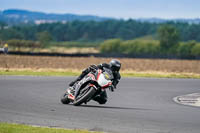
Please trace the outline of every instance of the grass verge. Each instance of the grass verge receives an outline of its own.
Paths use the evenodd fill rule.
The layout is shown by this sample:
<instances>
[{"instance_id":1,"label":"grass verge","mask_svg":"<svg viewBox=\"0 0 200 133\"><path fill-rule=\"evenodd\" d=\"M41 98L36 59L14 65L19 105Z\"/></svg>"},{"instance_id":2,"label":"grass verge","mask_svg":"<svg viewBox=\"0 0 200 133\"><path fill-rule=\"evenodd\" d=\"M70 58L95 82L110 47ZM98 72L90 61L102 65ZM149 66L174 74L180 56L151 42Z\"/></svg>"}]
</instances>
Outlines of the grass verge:
<instances>
[{"instance_id":1,"label":"grass verge","mask_svg":"<svg viewBox=\"0 0 200 133\"><path fill-rule=\"evenodd\" d=\"M186 73L177 73L161 72L127 72L129 73L125 72L123 73L122 71L122 77L140 77L155 78L187 78L200 79L200 74Z\"/></svg>"},{"instance_id":2,"label":"grass verge","mask_svg":"<svg viewBox=\"0 0 200 133\"><path fill-rule=\"evenodd\" d=\"M85 130L73 130L57 128L40 127L36 127L27 125L17 124L1 123L0 124L0 133L90 133L89 131ZM95 133L101 133L99 132L92 132Z\"/></svg>"},{"instance_id":3,"label":"grass verge","mask_svg":"<svg viewBox=\"0 0 200 133\"><path fill-rule=\"evenodd\" d=\"M21 75L38 76L76 76L80 75L81 71L79 70L74 70L56 69L35 69L37 70L31 69L0 69L0 75ZM158 78L189 78L200 79L200 74L186 73L178 73L160 72L153 71L151 72L146 72L128 71L122 71L121 74L122 77L141 77Z\"/></svg>"},{"instance_id":4,"label":"grass verge","mask_svg":"<svg viewBox=\"0 0 200 133\"><path fill-rule=\"evenodd\" d=\"M23 69L12 69L7 70L3 69L5 70L1 69L3 70L0 69L0 75L20 75L35 76L77 76L81 73L80 72L75 70L76 71L70 70L62 70L64 71L57 70L59 71L53 70L43 70L45 69L39 70Z\"/></svg>"}]
</instances>

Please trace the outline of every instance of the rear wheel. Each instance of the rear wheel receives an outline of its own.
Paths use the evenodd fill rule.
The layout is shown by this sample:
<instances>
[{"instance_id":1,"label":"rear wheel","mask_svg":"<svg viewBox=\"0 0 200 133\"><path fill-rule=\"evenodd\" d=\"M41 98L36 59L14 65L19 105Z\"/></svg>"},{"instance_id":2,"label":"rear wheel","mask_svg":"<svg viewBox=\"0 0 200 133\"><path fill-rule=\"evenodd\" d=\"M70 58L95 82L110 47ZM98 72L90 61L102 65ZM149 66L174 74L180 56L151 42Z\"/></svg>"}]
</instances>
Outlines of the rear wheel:
<instances>
[{"instance_id":1,"label":"rear wheel","mask_svg":"<svg viewBox=\"0 0 200 133\"><path fill-rule=\"evenodd\" d=\"M82 103L86 102L91 98L92 98L95 93L96 93L96 89L93 87L88 87L86 88L81 90L79 94L75 100L74 99L73 105L77 106L82 104Z\"/></svg>"},{"instance_id":2,"label":"rear wheel","mask_svg":"<svg viewBox=\"0 0 200 133\"><path fill-rule=\"evenodd\" d=\"M61 97L61 102L64 104L69 104L70 102L70 98L69 100L67 90Z\"/></svg>"}]
</instances>

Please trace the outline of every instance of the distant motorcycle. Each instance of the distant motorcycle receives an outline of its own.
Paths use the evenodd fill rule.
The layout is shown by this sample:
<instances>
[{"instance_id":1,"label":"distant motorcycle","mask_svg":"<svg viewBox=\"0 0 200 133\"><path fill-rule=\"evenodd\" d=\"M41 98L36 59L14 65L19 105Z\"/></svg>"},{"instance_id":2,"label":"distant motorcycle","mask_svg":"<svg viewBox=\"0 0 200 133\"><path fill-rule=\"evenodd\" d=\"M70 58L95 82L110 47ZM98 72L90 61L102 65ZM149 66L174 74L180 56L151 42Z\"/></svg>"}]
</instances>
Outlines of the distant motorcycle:
<instances>
[{"instance_id":1,"label":"distant motorcycle","mask_svg":"<svg viewBox=\"0 0 200 133\"><path fill-rule=\"evenodd\" d=\"M61 102L64 104L68 104L71 103L76 106L78 106L82 104L82 103L86 103L93 99L96 96L106 89L108 88L112 88L112 81L114 78L113 74L111 70L105 68L104 70L98 69L99 70L95 70L87 74L81 81L77 81L74 85L73 87L69 87L61 98Z\"/></svg>"}]
</instances>

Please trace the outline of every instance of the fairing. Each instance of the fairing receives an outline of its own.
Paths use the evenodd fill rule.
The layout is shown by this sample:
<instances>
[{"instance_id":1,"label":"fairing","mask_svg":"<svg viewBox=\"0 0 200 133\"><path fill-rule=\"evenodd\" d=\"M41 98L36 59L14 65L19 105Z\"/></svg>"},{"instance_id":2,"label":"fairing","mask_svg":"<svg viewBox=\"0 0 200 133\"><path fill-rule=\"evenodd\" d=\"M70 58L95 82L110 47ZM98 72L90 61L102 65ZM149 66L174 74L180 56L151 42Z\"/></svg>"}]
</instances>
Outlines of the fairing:
<instances>
[{"instance_id":1,"label":"fairing","mask_svg":"<svg viewBox=\"0 0 200 133\"><path fill-rule=\"evenodd\" d=\"M98 84L102 87L104 87L112 83L112 81L105 78L105 76L102 72L99 76L98 81L97 79Z\"/></svg>"}]
</instances>

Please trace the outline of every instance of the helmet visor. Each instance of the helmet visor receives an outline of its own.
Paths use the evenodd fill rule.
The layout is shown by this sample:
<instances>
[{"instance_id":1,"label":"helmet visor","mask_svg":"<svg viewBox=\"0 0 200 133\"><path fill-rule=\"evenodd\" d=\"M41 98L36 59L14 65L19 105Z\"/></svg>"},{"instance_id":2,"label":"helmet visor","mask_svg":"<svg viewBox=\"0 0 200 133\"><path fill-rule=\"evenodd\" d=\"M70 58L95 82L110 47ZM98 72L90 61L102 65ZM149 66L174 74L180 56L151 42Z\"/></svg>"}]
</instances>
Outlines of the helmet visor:
<instances>
[{"instance_id":1,"label":"helmet visor","mask_svg":"<svg viewBox=\"0 0 200 133\"><path fill-rule=\"evenodd\" d=\"M112 66L112 70L115 71L119 71L121 67L120 65L118 66Z\"/></svg>"}]
</instances>

